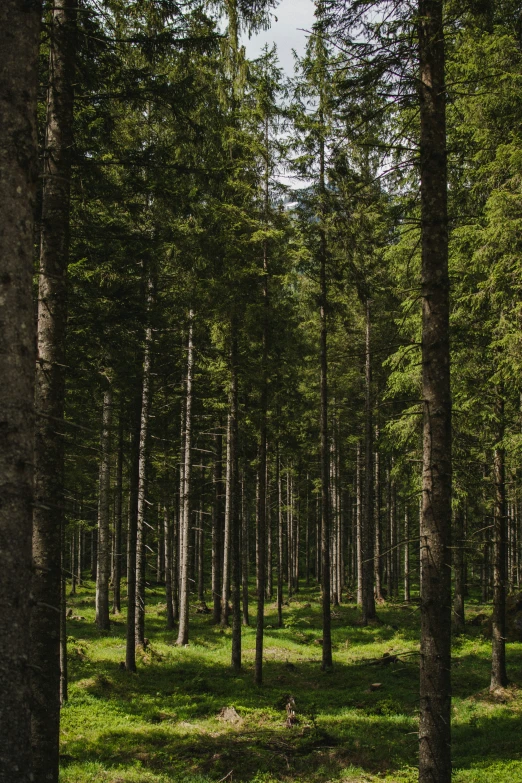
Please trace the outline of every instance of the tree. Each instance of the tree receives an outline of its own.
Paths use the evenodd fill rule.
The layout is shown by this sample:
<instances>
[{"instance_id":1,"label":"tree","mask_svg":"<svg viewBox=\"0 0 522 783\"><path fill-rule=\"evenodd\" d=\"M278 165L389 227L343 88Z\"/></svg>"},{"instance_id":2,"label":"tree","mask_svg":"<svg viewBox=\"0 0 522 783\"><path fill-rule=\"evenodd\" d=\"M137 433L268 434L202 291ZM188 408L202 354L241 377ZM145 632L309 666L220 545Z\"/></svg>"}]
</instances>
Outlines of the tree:
<instances>
[{"instance_id":1,"label":"tree","mask_svg":"<svg viewBox=\"0 0 522 783\"><path fill-rule=\"evenodd\" d=\"M32 295L33 255L33 221L37 176L36 111L38 79L38 52L41 8L38 2L28 5L20 0L8 0L0 7L0 49L2 53L2 87L0 101L0 199L3 207L0 222L0 292L2 328L0 338L0 404L2 419L0 430L0 589L3 598L0 616L0 671L3 687L0 715L3 729L0 744L0 779L14 783L28 783L33 780L30 725L30 683L28 667L31 657L29 626L31 603L31 550L33 495L34 407L34 321ZM58 616L59 595L53 610Z\"/></svg>"}]
</instances>

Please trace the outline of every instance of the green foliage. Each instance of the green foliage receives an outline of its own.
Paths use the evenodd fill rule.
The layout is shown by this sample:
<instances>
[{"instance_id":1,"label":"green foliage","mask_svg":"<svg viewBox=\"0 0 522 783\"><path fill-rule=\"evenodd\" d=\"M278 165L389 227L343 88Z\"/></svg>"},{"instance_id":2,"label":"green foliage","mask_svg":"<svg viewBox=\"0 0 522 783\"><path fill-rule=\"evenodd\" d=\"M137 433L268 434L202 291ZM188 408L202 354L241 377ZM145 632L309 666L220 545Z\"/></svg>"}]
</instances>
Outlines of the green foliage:
<instances>
[{"instance_id":1,"label":"green foliage","mask_svg":"<svg viewBox=\"0 0 522 783\"><path fill-rule=\"evenodd\" d=\"M355 605L343 604L333 621L334 671L320 672L320 647L311 640L306 644L295 638L299 627L320 635L320 606L317 590L304 591L290 606L293 621L283 629L274 628L274 606L267 606L265 644L266 683L260 691L253 683L254 629L243 629L244 667L239 677L228 669L230 638L203 616L193 615L193 640L188 648L173 647L174 635L164 630L162 594L154 590L146 615L150 644L161 656L138 661L138 673L130 676L118 666L124 655L124 625L116 620L108 637L100 634L93 624L93 587L87 582L76 598L68 597L68 605L80 606L86 620L68 622L75 638L69 644L70 698L62 712L62 783L85 783L96 780L156 783L211 783L233 771L233 779L250 783L352 781L368 780L411 781L415 778L418 655L406 655L418 649L418 618L415 608L381 607L381 624L366 628L357 625ZM514 781L522 769L518 738L522 699L514 687L501 702L489 696L489 643L481 637L480 628L470 628L454 649L454 748L455 780L461 783L500 782L508 771ZM285 727L285 706L290 694L295 698L298 723L292 728ZM522 664L522 644L509 644L508 655L513 669ZM220 720L221 708L233 705L241 718L239 725ZM404 654L399 663L384 667L373 665L384 653ZM83 657L75 653L77 643L87 652ZM470 616L483 608L472 602ZM372 692L370 684L379 680L381 688Z\"/></svg>"}]
</instances>

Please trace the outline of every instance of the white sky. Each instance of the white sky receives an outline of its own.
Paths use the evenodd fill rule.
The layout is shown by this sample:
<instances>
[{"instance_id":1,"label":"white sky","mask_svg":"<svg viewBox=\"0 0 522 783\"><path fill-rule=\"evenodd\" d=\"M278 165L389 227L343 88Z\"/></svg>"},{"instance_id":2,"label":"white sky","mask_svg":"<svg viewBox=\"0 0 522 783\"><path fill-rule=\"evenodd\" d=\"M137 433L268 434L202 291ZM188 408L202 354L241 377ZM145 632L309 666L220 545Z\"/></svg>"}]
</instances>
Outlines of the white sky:
<instances>
[{"instance_id":1,"label":"white sky","mask_svg":"<svg viewBox=\"0 0 522 783\"><path fill-rule=\"evenodd\" d=\"M310 30L314 22L314 14L315 6L312 0L282 0L273 13L278 20L273 19L271 28L254 36L249 40L246 36L243 42L246 48L247 58L253 59L259 56L265 43L277 45L277 51L280 65L288 76L292 76L294 72L294 61L292 48L302 57L306 44L306 30Z\"/></svg>"}]
</instances>

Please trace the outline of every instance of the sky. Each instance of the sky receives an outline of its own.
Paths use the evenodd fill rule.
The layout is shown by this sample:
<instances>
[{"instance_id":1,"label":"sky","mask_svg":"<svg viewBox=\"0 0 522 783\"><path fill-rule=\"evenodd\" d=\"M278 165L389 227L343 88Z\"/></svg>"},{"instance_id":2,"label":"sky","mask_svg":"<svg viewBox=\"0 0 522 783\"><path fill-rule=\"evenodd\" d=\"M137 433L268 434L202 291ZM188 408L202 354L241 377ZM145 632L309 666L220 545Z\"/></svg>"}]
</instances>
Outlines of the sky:
<instances>
[{"instance_id":1,"label":"sky","mask_svg":"<svg viewBox=\"0 0 522 783\"><path fill-rule=\"evenodd\" d=\"M291 49L295 49L298 55L303 56L306 44L306 30L310 30L314 21L314 3L310 0L282 0L273 13L277 19L273 19L270 29L253 36L250 40L246 37L243 42L246 48L247 58L253 59L260 55L265 42L271 45L276 43L280 65L288 77L294 74L294 59Z\"/></svg>"}]
</instances>

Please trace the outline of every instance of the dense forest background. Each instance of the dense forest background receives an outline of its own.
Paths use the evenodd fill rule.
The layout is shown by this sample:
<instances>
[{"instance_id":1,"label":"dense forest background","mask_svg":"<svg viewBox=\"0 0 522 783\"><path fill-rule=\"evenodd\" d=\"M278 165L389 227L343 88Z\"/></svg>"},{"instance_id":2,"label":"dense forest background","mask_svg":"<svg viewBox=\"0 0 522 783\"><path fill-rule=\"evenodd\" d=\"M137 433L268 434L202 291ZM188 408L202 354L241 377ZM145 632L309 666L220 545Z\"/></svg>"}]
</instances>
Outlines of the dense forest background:
<instances>
[{"instance_id":1,"label":"dense forest background","mask_svg":"<svg viewBox=\"0 0 522 783\"><path fill-rule=\"evenodd\" d=\"M308 774L295 760L285 770L252 756L249 771L232 761L238 780L364 780L358 766L392 780L450 781L451 648L469 642L469 692L485 689L484 714L504 703L518 716L517 687L507 688L506 639L520 665L522 549L521 251L522 247L522 10L515 2L371 3L318 0L305 54L290 78L279 68L276 47L249 61L240 37L268 26L276 10L268 3L230 0L212 5L168 0L53 0L33 13L33 49L25 21L18 42L36 51L32 105L37 112L29 295L37 305L36 401L19 415L35 425L32 567L13 545L25 529L12 511L2 533L7 565L5 575L6 677L12 678L14 696L5 695L5 715L26 704L3 741L1 781L58 781L60 715L68 699L67 647L73 682L85 681L86 645L118 637L126 649L104 651L115 664L91 683L94 695L128 687L129 675L148 665L151 693L166 676L161 664L185 667L188 692L197 693L197 661L187 657L192 646L220 644L216 675L205 674L198 691L212 691L211 678L249 672L249 688L274 689L273 674L266 675L266 628L291 631L287 642L315 645L316 676L347 677L340 641L367 628L376 647L355 657L387 673L401 663L410 678L420 659L421 695L405 728L419 734L420 756L355 761L353 777L336 778L328 764ZM289 654L282 642L289 683L282 697L286 732L308 720L314 743L306 754L335 741L319 730L314 706L301 714ZM9 149L21 150L22 133L9 130L1 172L14 171ZM66 766L63 781L103 780L102 772ZM21 3L9 0L0 16L8 38ZM150 777L145 757L141 774L109 780L179 780L175 777ZM461 781L502 780L493 770ZM381 716L395 712L396 703L380 699ZM241 737L243 717L235 711L230 721ZM235 779L217 759L217 779ZM16 368L5 375L17 400ZM13 630L22 624L30 630L23 644ZM237 706L236 678L226 694ZM485 668L483 656L491 638L493 651ZM509 744L503 760L521 757ZM6 92L6 112L19 104ZM335 679L324 691L335 702ZM31 665L20 670L21 648Z\"/></svg>"}]
</instances>

